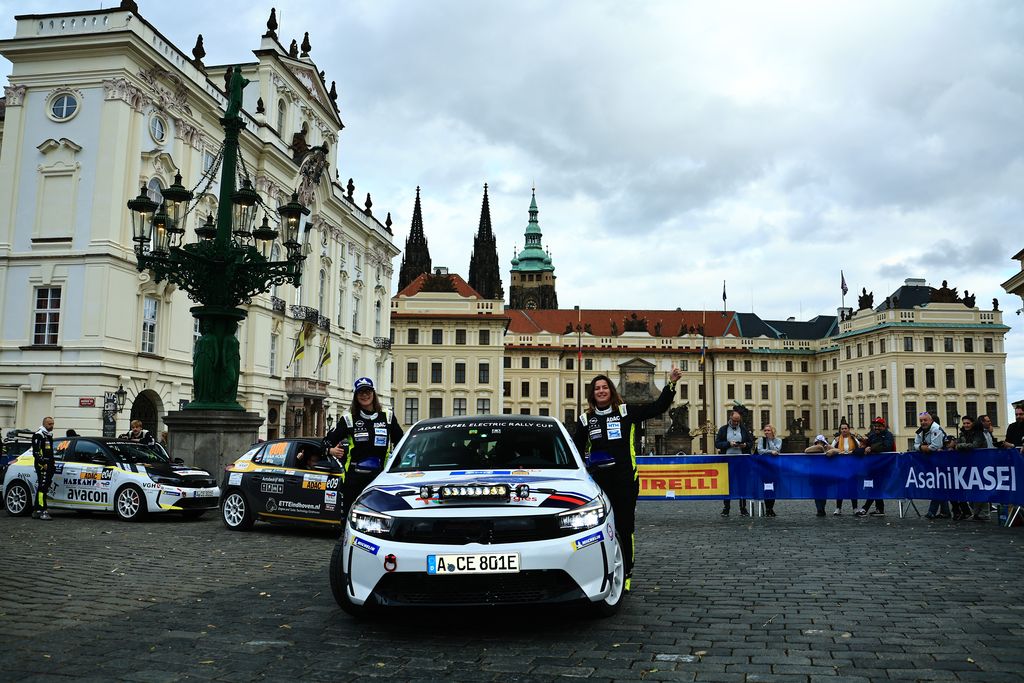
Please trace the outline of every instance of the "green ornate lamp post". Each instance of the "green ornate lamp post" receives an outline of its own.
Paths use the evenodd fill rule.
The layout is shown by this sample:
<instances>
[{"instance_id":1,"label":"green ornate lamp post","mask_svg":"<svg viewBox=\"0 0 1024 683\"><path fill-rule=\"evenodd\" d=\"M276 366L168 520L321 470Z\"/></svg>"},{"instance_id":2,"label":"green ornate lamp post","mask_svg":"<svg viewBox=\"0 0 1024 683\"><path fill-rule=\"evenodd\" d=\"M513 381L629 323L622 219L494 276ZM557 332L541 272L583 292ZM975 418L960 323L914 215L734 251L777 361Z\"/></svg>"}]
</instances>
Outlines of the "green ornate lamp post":
<instances>
[{"instance_id":1,"label":"green ornate lamp post","mask_svg":"<svg viewBox=\"0 0 1024 683\"><path fill-rule=\"evenodd\" d=\"M226 134L221 152L220 191L217 218L209 214L204 223L195 229L199 241L184 244L185 227L195 194L182 186L180 173L170 187L163 191L163 204L151 201L144 186L138 197L126 203L133 217L133 236L139 271L149 270L158 282L166 280L182 288L197 305L190 310L199 323L201 337L196 341L193 372L194 400L187 405L188 410L245 410L237 401L240 358L236 332L238 324L248 316L239 305L250 303L252 296L268 291L273 284L300 284L304 258L298 236L301 217L310 213L293 194L290 202L278 208L281 230L271 226L268 215L272 215L253 188L238 147L238 138L246 123L239 117L243 89L249 82L235 66L230 79L228 107L221 123ZM273 243L280 238L286 250L286 260L271 261ZM265 211L261 226L252 228L259 206ZM207 187L212 183L218 166L214 164L208 172ZM243 173L240 189L235 183L240 165Z\"/></svg>"}]
</instances>

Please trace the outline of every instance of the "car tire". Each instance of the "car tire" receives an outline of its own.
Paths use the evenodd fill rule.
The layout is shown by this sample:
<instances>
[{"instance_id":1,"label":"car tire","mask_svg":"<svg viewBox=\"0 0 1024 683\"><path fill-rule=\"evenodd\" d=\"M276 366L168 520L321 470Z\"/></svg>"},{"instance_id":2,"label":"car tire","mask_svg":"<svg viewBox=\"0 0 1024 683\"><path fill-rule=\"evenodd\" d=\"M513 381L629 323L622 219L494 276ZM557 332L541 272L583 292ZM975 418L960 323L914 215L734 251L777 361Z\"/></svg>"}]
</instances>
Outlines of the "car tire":
<instances>
[{"instance_id":1,"label":"car tire","mask_svg":"<svg viewBox=\"0 0 1024 683\"><path fill-rule=\"evenodd\" d=\"M130 522L142 521L148 513L145 496L140 488L134 485L129 484L119 488L114 497L114 511L120 520Z\"/></svg>"},{"instance_id":2,"label":"car tire","mask_svg":"<svg viewBox=\"0 0 1024 683\"><path fill-rule=\"evenodd\" d=\"M29 515L33 507L33 495L28 485L24 482L19 480L14 480L7 488L4 498L4 504L8 515L17 517Z\"/></svg>"},{"instance_id":3,"label":"car tire","mask_svg":"<svg viewBox=\"0 0 1024 683\"><path fill-rule=\"evenodd\" d=\"M363 618L369 616L370 611L367 606L354 604L350 599L348 591L348 577L343 568L344 553L346 549L343 536L335 546L331 556L330 569L330 584L333 596L341 609L352 617Z\"/></svg>"},{"instance_id":4,"label":"car tire","mask_svg":"<svg viewBox=\"0 0 1024 683\"><path fill-rule=\"evenodd\" d=\"M614 555L612 561L611 581L612 587L607 597L597 602L593 602L588 605L591 616L600 618L609 617L617 613L620 609L625 596L625 567L621 547L616 542Z\"/></svg>"},{"instance_id":5,"label":"car tire","mask_svg":"<svg viewBox=\"0 0 1024 683\"><path fill-rule=\"evenodd\" d=\"M196 520L201 518L207 510L184 510L182 514L184 519L189 520Z\"/></svg>"},{"instance_id":6,"label":"car tire","mask_svg":"<svg viewBox=\"0 0 1024 683\"><path fill-rule=\"evenodd\" d=\"M223 523L227 529L235 531L245 531L252 528L255 520L252 509L245 495L238 488L228 492L221 505Z\"/></svg>"}]
</instances>

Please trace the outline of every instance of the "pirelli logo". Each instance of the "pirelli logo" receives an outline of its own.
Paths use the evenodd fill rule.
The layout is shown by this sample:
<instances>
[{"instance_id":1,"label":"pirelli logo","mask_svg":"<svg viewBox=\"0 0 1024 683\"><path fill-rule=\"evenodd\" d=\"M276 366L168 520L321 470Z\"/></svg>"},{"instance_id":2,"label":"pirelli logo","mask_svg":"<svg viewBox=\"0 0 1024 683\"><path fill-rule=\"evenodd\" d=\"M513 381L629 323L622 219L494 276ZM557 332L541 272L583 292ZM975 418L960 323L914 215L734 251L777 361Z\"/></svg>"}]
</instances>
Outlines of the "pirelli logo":
<instances>
[{"instance_id":1,"label":"pirelli logo","mask_svg":"<svg viewBox=\"0 0 1024 683\"><path fill-rule=\"evenodd\" d=\"M729 495L728 463L723 463L685 465L681 464L661 465L639 465L640 496L667 496L671 497L692 496Z\"/></svg>"}]
</instances>

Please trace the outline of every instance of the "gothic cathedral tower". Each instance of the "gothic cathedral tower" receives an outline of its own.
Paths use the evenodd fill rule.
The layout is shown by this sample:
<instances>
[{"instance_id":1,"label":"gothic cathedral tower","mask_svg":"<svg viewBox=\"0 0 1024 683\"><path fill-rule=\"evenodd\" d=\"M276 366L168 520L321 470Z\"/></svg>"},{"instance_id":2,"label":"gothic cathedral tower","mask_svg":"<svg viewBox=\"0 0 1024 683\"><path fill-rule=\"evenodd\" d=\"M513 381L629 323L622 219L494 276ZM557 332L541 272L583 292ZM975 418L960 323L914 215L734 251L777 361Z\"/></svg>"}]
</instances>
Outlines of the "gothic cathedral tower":
<instances>
[{"instance_id":1,"label":"gothic cathedral tower","mask_svg":"<svg viewBox=\"0 0 1024 683\"><path fill-rule=\"evenodd\" d=\"M474 244L468 274L468 284L486 299L504 299L504 293L500 276L500 267L496 247L496 241L492 230L487 187L485 183L478 231L474 239Z\"/></svg>"},{"instance_id":2,"label":"gothic cathedral tower","mask_svg":"<svg viewBox=\"0 0 1024 683\"><path fill-rule=\"evenodd\" d=\"M538 211L534 189L529 212L529 222L525 231L525 248L512 260L510 294L510 309L558 309L555 285L554 268L551 257L542 247L542 235L538 220Z\"/></svg>"},{"instance_id":3,"label":"gothic cathedral tower","mask_svg":"<svg viewBox=\"0 0 1024 683\"><path fill-rule=\"evenodd\" d=\"M415 203L410 232L407 238L399 275L398 287L397 291L401 291L421 274L431 272L431 260L426 238L424 234L420 198L420 188L417 186Z\"/></svg>"}]
</instances>

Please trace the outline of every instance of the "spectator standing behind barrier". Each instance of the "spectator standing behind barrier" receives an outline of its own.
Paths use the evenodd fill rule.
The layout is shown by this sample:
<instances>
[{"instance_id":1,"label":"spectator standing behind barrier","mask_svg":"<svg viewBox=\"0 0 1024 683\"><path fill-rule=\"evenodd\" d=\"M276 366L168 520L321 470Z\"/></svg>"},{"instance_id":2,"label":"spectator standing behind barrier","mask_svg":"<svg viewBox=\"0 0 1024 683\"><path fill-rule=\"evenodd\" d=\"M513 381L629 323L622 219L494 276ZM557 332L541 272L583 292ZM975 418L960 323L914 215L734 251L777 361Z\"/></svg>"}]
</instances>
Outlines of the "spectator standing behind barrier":
<instances>
[{"instance_id":1,"label":"spectator standing behind barrier","mask_svg":"<svg viewBox=\"0 0 1024 683\"><path fill-rule=\"evenodd\" d=\"M636 503L639 490L639 474L636 459L636 428L644 421L665 413L670 407L676 392L676 386L683 373L674 366L660 395L654 402L634 405L625 405L608 375L596 375L587 388L588 409L580 415L579 423L573 433L573 440L579 452L584 454L589 465L602 456L606 463L611 459L615 464L593 470L592 475L610 501L615 516L616 532L624 557L626 576L624 587L627 592L631 591L631 574L634 564Z\"/></svg>"},{"instance_id":2,"label":"spectator standing behind barrier","mask_svg":"<svg viewBox=\"0 0 1024 683\"><path fill-rule=\"evenodd\" d=\"M930 454L942 450L945 438L945 434L941 427L935 422L933 416L927 412L921 412L919 416L919 427L916 432L913 450L926 454ZM949 510L948 501L935 499L930 501L929 509L925 516L928 519L947 519L951 517Z\"/></svg>"},{"instance_id":3,"label":"spectator standing behind barrier","mask_svg":"<svg viewBox=\"0 0 1024 683\"><path fill-rule=\"evenodd\" d=\"M753 445L753 435L742 422L742 413L734 408L730 413L730 420L718 430L715 441L715 445L719 453L734 455L751 453ZM748 516L747 499L739 499L741 516ZM724 502L721 516L728 516L730 512L731 500L727 498Z\"/></svg>"},{"instance_id":4,"label":"spectator standing behind barrier","mask_svg":"<svg viewBox=\"0 0 1024 683\"><path fill-rule=\"evenodd\" d=\"M775 429L773 425L769 423L763 426L763 436L759 437L755 443L755 453L763 455L767 454L777 456L781 452L782 446L782 442L781 438L777 437ZM774 506L775 502L774 498L768 499L767 497L764 502L765 504L765 514L769 517L775 517Z\"/></svg>"},{"instance_id":5,"label":"spectator standing behind barrier","mask_svg":"<svg viewBox=\"0 0 1024 683\"><path fill-rule=\"evenodd\" d=\"M962 419L960 433L956 439L955 448L958 452L967 455L973 450L986 448L986 441L980 427L973 417L965 415ZM972 519L975 515L983 512L982 507L988 504L970 504L966 502L958 501L952 503L952 512L954 521Z\"/></svg>"},{"instance_id":6,"label":"spectator standing behind barrier","mask_svg":"<svg viewBox=\"0 0 1024 683\"><path fill-rule=\"evenodd\" d=\"M831 447L825 435L820 434L815 437L814 442L803 452L806 454L823 454ZM823 517L826 515L825 509L826 499L815 499L816 512L816 516Z\"/></svg>"},{"instance_id":7,"label":"spectator standing behind barrier","mask_svg":"<svg viewBox=\"0 0 1024 683\"><path fill-rule=\"evenodd\" d=\"M55 468L53 441L53 433L54 421L52 417L44 417L41 426L32 436L32 450L37 487L36 505L31 517L46 521L51 520L47 505L47 497Z\"/></svg>"},{"instance_id":8,"label":"spectator standing behind barrier","mask_svg":"<svg viewBox=\"0 0 1024 683\"><path fill-rule=\"evenodd\" d=\"M986 414L978 415L977 424L985 441L985 446L982 448L995 448L1010 447L1012 444L1001 442L997 440L994 434L993 423L990 416Z\"/></svg>"},{"instance_id":9,"label":"spectator standing behind barrier","mask_svg":"<svg viewBox=\"0 0 1024 683\"><path fill-rule=\"evenodd\" d=\"M1007 430L1005 442L1008 447L1012 447L1020 449L1024 449L1024 407L1019 406L1015 408L1015 422L1009 425Z\"/></svg>"},{"instance_id":10,"label":"spectator standing behind barrier","mask_svg":"<svg viewBox=\"0 0 1024 683\"><path fill-rule=\"evenodd\" d=\"M895 451L895 437L887 428L885 420L881 417L877 417L872 420L871 430L861 441L862 448L858 450L865 455L882 453ZM862 517L869 514L873 516L884 516L884 501L880 499L870 499L865 502L864 506L855 512L856 516ZM874 503L875 511L870 509Z\"/></svg>"},{"instance_id":11,"label":"spectator standing behind barrier","mask_svg":"<svg viewBox=\"0 0 1024 683\"><path fill-rule=\"evenodd\" d=\"M853 434L850 430L849 424L844 421L840 425L840 433L833 442L830 449L826 451L826 456L831 457L842 454L853 454L858 447L860 439L857 435ZM842 499L837 499L835 509L832 515L839 516L842 512ZM856 499L851 499L851 512L856 512L858 508L858 503Z\"/></svg>"}]
</instances>

